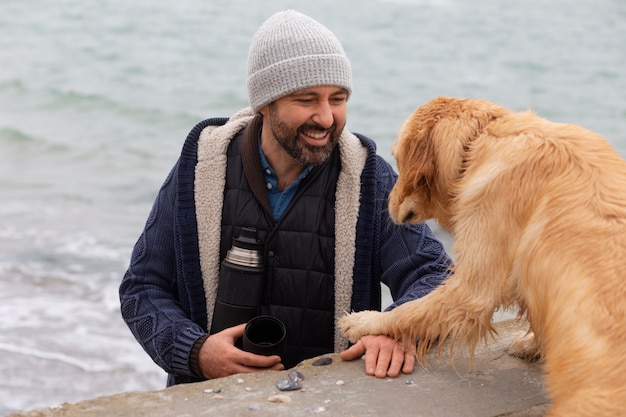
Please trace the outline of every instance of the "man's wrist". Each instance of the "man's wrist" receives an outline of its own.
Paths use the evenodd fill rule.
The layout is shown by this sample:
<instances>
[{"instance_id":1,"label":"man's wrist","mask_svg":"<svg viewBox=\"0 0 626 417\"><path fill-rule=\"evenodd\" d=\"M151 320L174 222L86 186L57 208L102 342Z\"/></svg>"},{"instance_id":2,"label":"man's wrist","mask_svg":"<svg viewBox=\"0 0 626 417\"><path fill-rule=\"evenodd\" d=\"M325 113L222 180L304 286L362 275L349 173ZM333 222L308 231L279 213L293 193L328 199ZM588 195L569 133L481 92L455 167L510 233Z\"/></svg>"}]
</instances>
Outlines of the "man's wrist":
<instances>
[{"instance_id":1,"label":"man's wrist","mask_svg":"<svg viewBox=\"0 0 626 417\"><path fill-rule=\"evenodd\" d=\"M198 339L193 345L190 353L189 360L189 366L191 371L198 377L205 378L203 374L200 366L199 357L201 348L204 343L209 336L209 334L206 334Z\"/></svg>"}]
</instances>

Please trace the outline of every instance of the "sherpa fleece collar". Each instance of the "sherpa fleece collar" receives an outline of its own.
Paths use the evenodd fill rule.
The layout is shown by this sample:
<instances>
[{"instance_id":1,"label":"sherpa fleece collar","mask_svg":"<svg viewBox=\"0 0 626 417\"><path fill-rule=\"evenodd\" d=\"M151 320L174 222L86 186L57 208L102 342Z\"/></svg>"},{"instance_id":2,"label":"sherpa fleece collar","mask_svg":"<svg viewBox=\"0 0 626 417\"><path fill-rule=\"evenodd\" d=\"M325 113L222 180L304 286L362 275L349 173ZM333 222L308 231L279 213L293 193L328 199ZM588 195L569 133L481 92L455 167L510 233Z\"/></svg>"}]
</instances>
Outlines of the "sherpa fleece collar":
<instances>
[{"instance_id":1,"label":"sherpa fleece collar","mask_svg":"<svg viewBox=\"0 0 626 417\"><path fill-rule=\"evenodd\" d=\"M223 204L223 192L225 185L226 161L226 152L231 139L251 122L255 115L251 108L246 108L233 115L224 126L208 126L201 132L198 144L198 159L195 171L195 199L201 269L203 278L206 301L208 323L211 323L216 299L220 266L219 251L221 235L221 215ZM338 352L348 348L348 341L337 328L337 320L350 311L352 292L352 280L356 247L356 228L360 205L361 174L367 157L367 149L356 136L344 129L338 143L342 163L336 188L335 219L335 323L334 350ZM219 171L224 174L216 175Z\"/></svg>"}]
</instances>

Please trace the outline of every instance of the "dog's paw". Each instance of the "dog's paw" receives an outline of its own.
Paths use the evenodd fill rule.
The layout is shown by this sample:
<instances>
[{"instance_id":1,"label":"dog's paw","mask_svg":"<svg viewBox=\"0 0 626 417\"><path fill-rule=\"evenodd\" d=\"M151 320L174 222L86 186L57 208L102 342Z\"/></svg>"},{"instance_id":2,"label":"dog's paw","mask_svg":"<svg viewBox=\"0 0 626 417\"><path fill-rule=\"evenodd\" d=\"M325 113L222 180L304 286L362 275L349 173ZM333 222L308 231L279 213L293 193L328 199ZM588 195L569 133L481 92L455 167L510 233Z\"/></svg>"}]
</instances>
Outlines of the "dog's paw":
<instances>
[{"instance_id":1,"label":"dog's paw","mask_svg":"<svg viewBox=\"0 0 626 417\"><path fill-rule=\"evenodd\" d=\"M383 318L384 313L377 311L360 311L362 312L352 313L347 315L340 319L339 326L344 334L352 343L356 343L362 336L373 334L385 334L382 328Z\"/></svg>"},{"instance_id":2,"label":"dog's paw","mask_svg":"<svg viewBox=\"0 0 626 417\"><path fill-rule=\"evenodd\" d=\"M530 332L518 332L515 337L509 348L509 354L515 357L531 362L535 362L541 360L542 357L541 352L533 332L529 331Z\"/></svg>"}]
</instances>

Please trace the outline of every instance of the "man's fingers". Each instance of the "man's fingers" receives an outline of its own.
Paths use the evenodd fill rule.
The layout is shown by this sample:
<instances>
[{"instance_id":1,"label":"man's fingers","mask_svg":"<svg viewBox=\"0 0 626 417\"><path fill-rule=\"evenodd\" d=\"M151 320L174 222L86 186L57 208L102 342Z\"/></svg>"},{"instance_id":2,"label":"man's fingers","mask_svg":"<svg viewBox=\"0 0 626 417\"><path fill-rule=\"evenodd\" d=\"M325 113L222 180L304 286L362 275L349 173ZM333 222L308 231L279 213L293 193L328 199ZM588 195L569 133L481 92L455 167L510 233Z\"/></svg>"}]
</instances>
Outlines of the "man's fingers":
<instances>
[{"instance_id":1,"label":"man's fingers","mask_svg":"<svg viewBox=\"0 0 626 417\"><path fill-rule=\"evenodd\" d=\"M405 353L403 348L400 344L396 343L393 348L393 353L391 358L391 362L388 367L387 376L394 378L398 376L403 369L403 365L405 360Z\"/></svg>"},{"instance_id":2,"label":"man's fingers","mask_svg":"<svg viewBox=\"0 0 626 417\"><path fill-rule=\"evenodd\" d=\"M364 355L365 370L367 374L379 378L392 377L396 377L402 373L409 374L413 372L415 363L415 348L408 347L406 350L402 343L384 336L373 336L369 335L362 338L355 344L348 349L340 353L342 360L349 361L360 357Z\"/></svg>"},{"instance_id":3,"label":"man's fingers","mask_svg":"<svg viewBox=\"0 0 626 417\"><path fill-rule=\"evenodd\" d=\"M237 365L233 370L232 374L239 373L251 373L264 371L269 370L281 371L285 369L284 364L280 363L275 363L267 367L253 366L242 364Z\"/></svg>"},{"instance_id":4,"label":"man's fingers","mask_svg":"<svg viewBox=\"0 0 626 417\"><path fill-rule=\"evenodd\" d=\"M342 360L346 361L350 361L359 358L365 354L366 350L361 340L358 341L358 342L346 350L339 353Z\"/></svg>"},{"instance_id":5,"label":"man's fingers","mask_svg":"<svg viewBox=\"0 0 626 417\"><path fill-rule=\"evenodd\" d=\"M234 341L238 338L243 336L244 331L246 324L244 323L239 325L238 325L222 330L223 334L233 338Z\"/></svg>"},{"instance_id":6,"label":"man's fingers","mask_svg":"<svg viewBox=\"0 0 626 417\"><path fill-rule=\"evenodd\" d=\"M269 368L281 363L281 359L278 355L266 356L253 354L246 352L242 352L239 362L243 366L251 368Z\"/></svg>"},{"instance_id":7,"label":"man's fingers","mask_svg":"<svg viewBox=\"0 0 626 417\"><path fill-rule=\"evenodd\" d=\"M376 369L375 376L379 378L383 378L387 376L390 369L390 365L392 365L395 351L395 346L387 344L383 344L380 348L377 356Z\"/></svg>"},{"instance_id":8,"label":"man's fingers","mask_svg":"<svg viewBox=\"0 0 626 417\"><path fill-rule=\"evenodd\" d=\"M409 348L405 350L404 355L404 364L402 370L403 374L409 374L413 372L415 366L416 356L416 351L414 346L410 346Z\"/></svg>"}]
</instances>

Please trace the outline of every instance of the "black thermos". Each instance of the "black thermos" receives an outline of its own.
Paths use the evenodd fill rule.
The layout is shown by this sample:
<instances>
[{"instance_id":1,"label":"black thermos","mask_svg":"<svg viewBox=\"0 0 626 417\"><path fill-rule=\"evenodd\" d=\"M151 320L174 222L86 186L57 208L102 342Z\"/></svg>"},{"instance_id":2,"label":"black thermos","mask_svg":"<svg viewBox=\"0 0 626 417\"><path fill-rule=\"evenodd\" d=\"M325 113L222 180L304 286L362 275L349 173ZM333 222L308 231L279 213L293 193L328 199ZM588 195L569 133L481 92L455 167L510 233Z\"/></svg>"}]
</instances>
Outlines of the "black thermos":
<instances>
[{"instance_id":1,"label":"black thermos","mask_svg":"<svg viewBox=\"0 0 626 417\"><path fill-rule=\"evenodd\" d=\"M233 239L233 244L226 257L222 262L220 271L216 301L210 333L213 334L230 327L244 323L259 315L265 277L262 257L263 253L262 244L258 239L257 232L255 228L243 228L238 236Z\"/></svg>"}]
</instances>

